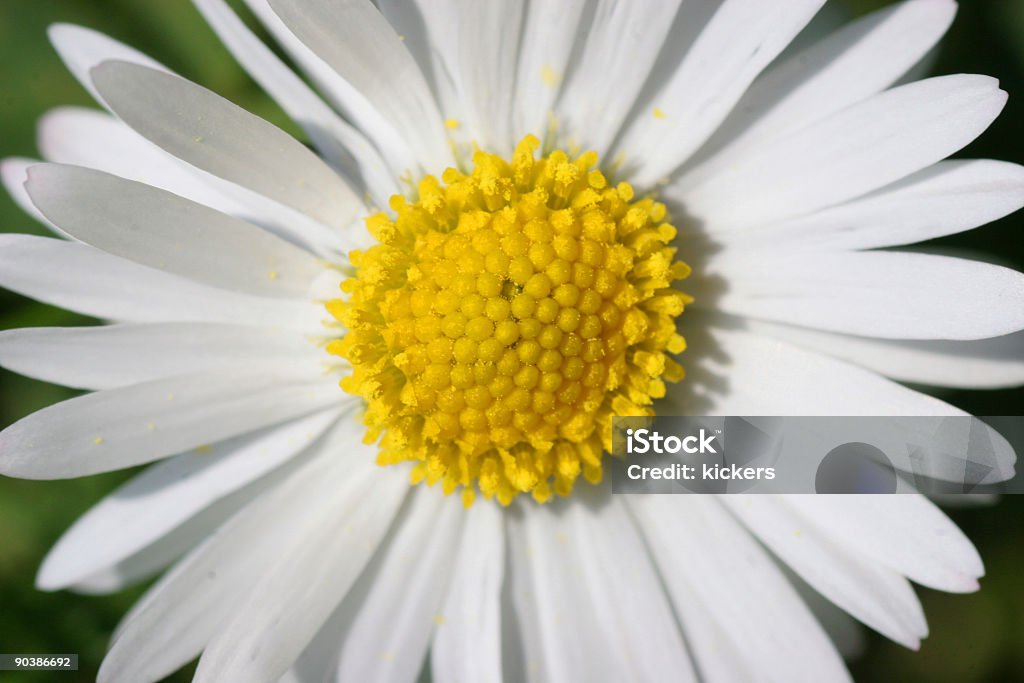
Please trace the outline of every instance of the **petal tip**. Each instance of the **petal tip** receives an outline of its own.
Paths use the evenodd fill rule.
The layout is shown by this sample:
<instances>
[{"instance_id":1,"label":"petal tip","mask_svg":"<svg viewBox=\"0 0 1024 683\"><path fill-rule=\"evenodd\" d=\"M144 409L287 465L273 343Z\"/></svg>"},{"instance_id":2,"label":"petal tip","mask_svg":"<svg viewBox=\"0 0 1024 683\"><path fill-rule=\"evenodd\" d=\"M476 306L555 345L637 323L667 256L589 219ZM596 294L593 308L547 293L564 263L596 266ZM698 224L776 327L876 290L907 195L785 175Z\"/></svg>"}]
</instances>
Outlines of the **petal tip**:
<instances>
[{"instance_id":1,"label":"petal tip","mask_svg":"<svg viewBox=\"0 0 1024 683\"><path fill-rule=\"evenodd\" d=\"M37 573L34 583L35 588L40 591L47 592L53 592L61 590L67 587L71 583L63 579L55 568L55 564L52 559L54 554L51 552L44 560Z\"/></svg>"}]
</instances>

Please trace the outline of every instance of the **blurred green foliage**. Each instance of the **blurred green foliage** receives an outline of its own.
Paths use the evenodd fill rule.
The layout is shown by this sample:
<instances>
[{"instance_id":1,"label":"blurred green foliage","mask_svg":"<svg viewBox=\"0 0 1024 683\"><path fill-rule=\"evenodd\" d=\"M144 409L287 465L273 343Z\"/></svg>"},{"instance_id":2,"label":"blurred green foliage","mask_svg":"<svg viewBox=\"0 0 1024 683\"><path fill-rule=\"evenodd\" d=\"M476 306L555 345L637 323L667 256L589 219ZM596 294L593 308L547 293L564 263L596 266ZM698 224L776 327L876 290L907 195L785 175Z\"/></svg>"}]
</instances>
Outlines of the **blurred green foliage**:
<instances>
[{"instance_id":1,"label":"blurred green foliage","mask_svg":"<svg viewBox=\"0 0 1024 683\"><path fill-rule=\"evenodd\" d=\"M89 26L139 48L176 70L295 134L297 129L240 70L187 0L2 0L0 14L0 156L36 156L35 121L45 110L62 105L95 106L61 64L46 39L46 26L59 21ZM142 587L105 597L42 593L33 588L34 573L47 550L71 521L129 475L116 473L79 480L54 482L0 481L0 651L10 653L80 653L81 669L76 673L0 674L0 681L91 681L116 623L142 592ZM1019 569L1024 556L1024 501L1014 497L993 508L955 509L950 513L978 545L988 569L980 593L954 597L920 588L932 632L917 654L871 635L865 655L851 664L857 680L915 680L939 683L1024 680L1024 588ZM962 155L1024 161L1024 2L1015 0L966 0L935 64L933 73L975 72L997 76L1012 97L1000 120ZM934 246L974 250L1024 270L1024 212L967 234L941 240ZM72 394L67 390L0 371L0 427ZM26 326L82 324L86 319L0 290L0 329ZM1022 414L1024 389L988 392L946 391L941 397L976 414ZM0 192L0 230L46 233ZM851 16L889 4L886 0L839 0L839 10ZM168 680L188 681L187 670Z\"/></svg>"}]
</instances>

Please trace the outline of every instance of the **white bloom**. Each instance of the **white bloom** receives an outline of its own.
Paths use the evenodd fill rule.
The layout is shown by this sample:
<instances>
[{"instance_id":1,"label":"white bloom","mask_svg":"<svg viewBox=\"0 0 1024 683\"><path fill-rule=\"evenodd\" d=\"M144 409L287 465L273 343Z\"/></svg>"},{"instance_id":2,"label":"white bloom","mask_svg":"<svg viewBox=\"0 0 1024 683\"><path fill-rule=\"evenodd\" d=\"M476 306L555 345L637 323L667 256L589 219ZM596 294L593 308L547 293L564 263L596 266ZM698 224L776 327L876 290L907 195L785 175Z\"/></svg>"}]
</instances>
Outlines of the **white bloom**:
<instances>
[{"instance_id":1,"label":"white bloom","mask_svg":"<svg viewBox=\"0 0 1024 683\"><path fill-rule=\"evenodd\" d=\"M570 496L542 505L520 495L507 508L481 498L468 509L435 486L408 486L408 465L377 466L377 445L363 445L362 401L337 388L349 366L323 348L346 334L323 308L351 269L347 253L375 245L363 221L399 193L417 202L416 182L453 165L470 172L472 144L506 158L528 133L545 140L542 152L596 150L604 173L666 203L679 233L679 256L695 268L685 288L695 301L679 319L690 347L681 357L688 374L654 409L708 414L961 415L958 409L892 381L979 388L1024 383L1024 276L995 265L905 251L876 251L971 229L1024 206L1024 168L993 160L943 161L988 128L1007 98L991 77L955 75L897 84L943 35L956 9L950 0L909 0L862 19L793 54L779 56L824 0L686 2L379 0L250 0L246 2L318 90L314 92L247 29L222 0L195 2L240 63L306 132L316 154L272 126L123 45L84 29L57 25L50 35L71 71L114 115L73 108L55 110L40 121L40 146L48 164L8 159L2 177L15 198L67 240L0 234L0 285L31 297L111 322L94 328L11 330L0 335L0 363L22 374L94 392L39 411L0 433L0 472L38 479L75 477L162 460L80 518L44 561L39 587L108 592L171 567L124 620L100 674L105 681L155 681L201 654L198 681L414 681L428 656L436 681L704 680L844 680L843 660L776 560L850 615L910 648L928 631L910 581L948 592L975 591L983 566L970 542L926 498L611 496L606 486L577 485ZM651 385L636 402L663 391L661 352L677 343L646 332L648 375L631 345L626 377ZM524 461L493 480L481 469L466 488L512 485L543 498L548 474L520 481ZM529 408L506 417L525 434L524 411L543 423L555 400L531 388ZM462 412L450 429L497 435L496 418L478 413ZM600 470L569 448L566 481ZM491 324L463 320L456 334L490 339ZM537 355L515 386L544 387ZM538 448L537 471L550 471L552 455ZM547 301L552 282L540 282L534 299ZM387 432L410 438L390 415ZM364 396L389 389L363 383ZM499 302L492 319L509 319Z\"/></svg>"}]
</instances>

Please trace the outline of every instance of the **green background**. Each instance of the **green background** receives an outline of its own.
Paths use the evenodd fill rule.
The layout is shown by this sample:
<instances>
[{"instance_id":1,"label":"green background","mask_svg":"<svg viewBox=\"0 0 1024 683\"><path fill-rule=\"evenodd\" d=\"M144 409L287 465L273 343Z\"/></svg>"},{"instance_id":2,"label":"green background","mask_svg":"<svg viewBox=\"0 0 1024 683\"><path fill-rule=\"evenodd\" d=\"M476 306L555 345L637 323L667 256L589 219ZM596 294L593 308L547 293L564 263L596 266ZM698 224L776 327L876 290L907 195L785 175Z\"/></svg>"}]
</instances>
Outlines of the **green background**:
<instances>
[{"instance_id":1,"label":"green background","mask_svg":"<svg viewBox=\"0 0 1024 683\"><path fill-rule=\"evenodd\" d=\"M145 51L175 70L296 134L296 129L235 64L187 0L1 0L0 5L0 156L35 156L35 120L52 106L94 104L63 67L46 40L45 28L56 21L90 26ZM141 587L103 598L35 591L32 579L45 552L75 518L129 475L123 472L70 481L36 482L0 479L0 653L80 653L80 672L21 674L0 673L0 681L92 681L110 635L120 617L143 591ZM857 680L910 680L952 682L1024 680L1024 585L1020 570L1024 556L1024 500L1014 496L991 508L950 510L952 516L976 543L988 568L980 593L960 597L920 588L932 633L917 654L867 633L865 653L850 664ZM974 72L996 76L1012 97L1001 118L960 156L1024 161L1024 0L966 0L935 62L932 73ZM941 240L936 246L966 249L1024 270L1024 211L971 233ZM0 371L0 427L73 394L68 390ZM81 324L87 319L0 290L0 329L28 326ZM978 415L1022 414L1024 389L986 392L944 391L941 397ZM45 233L0 192L0 231ZM854 16L889 3L882 0L839 0L838 15ZM187 670L168 680L189 680Z\"/></svg>"}]
</instances>

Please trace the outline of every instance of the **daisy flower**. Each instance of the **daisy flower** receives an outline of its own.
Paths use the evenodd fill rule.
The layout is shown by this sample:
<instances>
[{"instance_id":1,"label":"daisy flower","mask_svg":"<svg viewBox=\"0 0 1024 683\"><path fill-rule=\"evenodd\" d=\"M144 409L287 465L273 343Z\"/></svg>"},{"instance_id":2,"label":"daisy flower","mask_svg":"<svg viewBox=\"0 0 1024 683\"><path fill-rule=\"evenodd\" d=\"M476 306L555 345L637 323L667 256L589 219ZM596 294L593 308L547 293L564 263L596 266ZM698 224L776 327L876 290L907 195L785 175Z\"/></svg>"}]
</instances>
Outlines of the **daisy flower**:
<instances>
[{"instance_id":1,"label":"daisy flower","mask_svg":"<svg viewBox=\"0 0 1024 683\"><path fill-rule=\"evenodd\" d=\"M104 320L94 327L13 329L0 335L0 364L25 375L91 392L31 414L0 433L0 472L30 479L66 478L155 463L86 513L55 546L39 571L39 588L107 592L165 571L120 625L100 672L101 681L156 681L198 657L197 681L414 681L425 666L437 681L708 680L846 680L841 656L802 594L818 595L896 642L915 648L928 629L910 581L951 593L976 590L983 565L969 540L925 497L615 496L602 475L614 415L962 415L958 409L899 383L985 388L1023 383L1024 275L986 263L891 248L965 231L1024 205L1024 169L990 159L943 161L987 129L1007 100L994 79L971 74L902 81L946 31L956 11L952 0L910 0L874 13L805 46L786 50L824 0L608 1L245 0L301 77L220 0L194 2L243 67L303 129L310 146L124 45L83 28L54 25L50 37L70 70L109 112L69 108L48 112L39 125L43 163L12 158L2 166L7 188L58 237L0 234L0 284L21 294Z\"/></svg>"}]
</instances>

